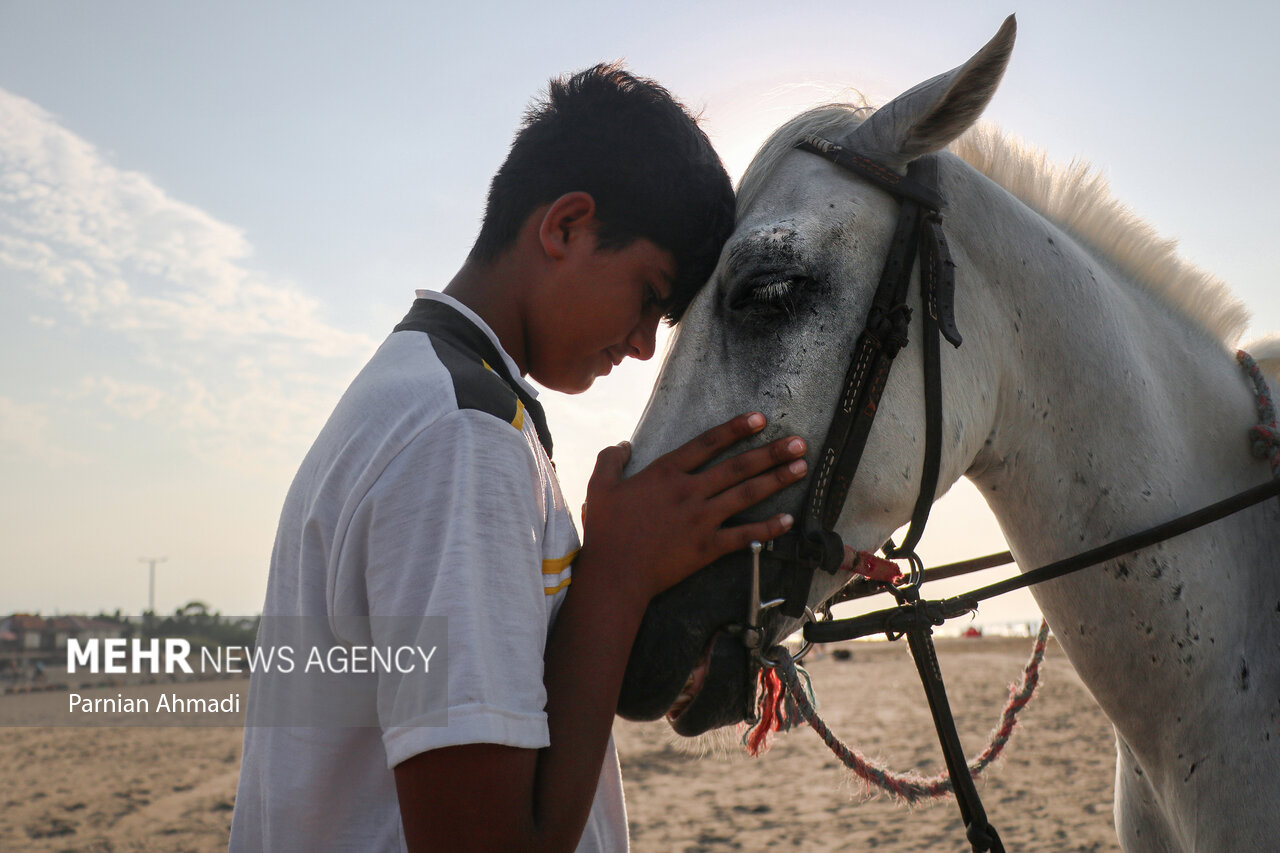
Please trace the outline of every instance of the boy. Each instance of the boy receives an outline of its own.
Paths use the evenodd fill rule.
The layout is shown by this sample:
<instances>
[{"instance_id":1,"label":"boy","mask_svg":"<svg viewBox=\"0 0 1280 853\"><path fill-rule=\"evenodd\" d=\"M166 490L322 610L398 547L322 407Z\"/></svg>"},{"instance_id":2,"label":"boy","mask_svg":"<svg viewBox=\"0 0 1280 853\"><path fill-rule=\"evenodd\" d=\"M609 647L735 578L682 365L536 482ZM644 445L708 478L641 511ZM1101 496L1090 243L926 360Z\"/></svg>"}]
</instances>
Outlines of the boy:
<instances>
[{"instance_id":1,"label":"boy","mask_svg":"<svg viewBox=\"0 0 1280 853\"><path fill-rule=\"evenodd\" d=\"M526 373L554 390L578 394L626 357L651 358L657 324L664 315L675 322L710 273L732 226L734 200L727 176L704 134L662 87L604 64L551 84L546 100L532 108L491 188L482 229L469 258L441 295L420 291L413 308L353 383L307 456L285 502L272 564L263 619L318 619L331 643L350 646L410 644L447 623L447 727L387 718L386 708L422 684L381 677L367 699L377 707L379 727L248 727L231 839L232 851L409 850L626 850L626 816L610 728L630 646L649 598L722 554L784 533L790 517L722 528L726 519L804 476L803 443L792 436L706 468L712 459L765 425L760 414L741 415L623 481L626 444L602 451L589 485L582 547L551 467L551 439Z\"/></svg>"}]
</instances>

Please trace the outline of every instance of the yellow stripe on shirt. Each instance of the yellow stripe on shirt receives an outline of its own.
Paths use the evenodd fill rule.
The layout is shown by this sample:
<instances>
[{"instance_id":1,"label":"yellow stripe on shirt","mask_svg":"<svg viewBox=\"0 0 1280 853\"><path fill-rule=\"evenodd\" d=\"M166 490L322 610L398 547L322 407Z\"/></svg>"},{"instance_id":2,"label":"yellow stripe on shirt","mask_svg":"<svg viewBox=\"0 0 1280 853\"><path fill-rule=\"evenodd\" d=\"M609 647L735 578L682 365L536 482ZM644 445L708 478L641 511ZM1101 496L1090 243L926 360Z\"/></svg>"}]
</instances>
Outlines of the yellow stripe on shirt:
<instances>
[{"instance_id":1,"label":"yellow stripe on shirt","mask_svg":"<svg viewBox=\"0 0 1280 853\"><path fill-rule=\"evenodd\" d=\"M524 422L525 412L525 408L522 401L517 396L516 405L516 413L510 422L515 429L522 431ZM486 370L496 373L491 365L485 360L481 358L481 363Z\"/></svg>"},{"instance_id":2,"label":"yellow stripe on shirt","mask_svg":"<svg viewBox=\"0 0 1280 853\"><path fill-rule=\"evenodd\" d=\"M554 575L559 574L575 560L580 550L576 549L560 558L543 560L542 563L542 574L547 575Z\"/></svg>"},{"instance_id":3,"label":"yellow stripe on shirt","mask_svg":"<svg viewBox=\"0 0 1280 853\"><path fill-rule=\"evenodd\" d=\"M566 587L571 583L572 577L566 578L558 584L553 587L548 587L544 588L544 593L549 596L557 593Z\"/></svg>"}]
</instances>

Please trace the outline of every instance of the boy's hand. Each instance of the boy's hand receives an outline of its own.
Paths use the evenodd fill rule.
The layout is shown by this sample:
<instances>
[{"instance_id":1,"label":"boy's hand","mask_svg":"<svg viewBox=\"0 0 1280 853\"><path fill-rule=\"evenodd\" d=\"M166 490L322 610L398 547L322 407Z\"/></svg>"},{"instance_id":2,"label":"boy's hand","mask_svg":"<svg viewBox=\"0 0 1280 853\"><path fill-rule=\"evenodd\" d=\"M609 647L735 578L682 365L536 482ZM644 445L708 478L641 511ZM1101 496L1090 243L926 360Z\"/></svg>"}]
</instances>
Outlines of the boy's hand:
<instances>
[{"instance_id":1,"label":"boy's hand","mask_svg":"<svg viewBox=\"0 0 1280 853\"><path fill-rule=\"evenodd\" d=\"M622 479L622 471L630 455L629 443L607 448L600 453L588 487L587 505L583 507L584 544L580 562L608 564L616 582L630 587L643 603L724 554L747 547L752 540L767 541L787 532L794 520L784 513L758 522L723 528L724 521L804 477L808 467L802 458L806 444L794 435L728 458L705 470L698 470L737 442L759 432L766 425L763 414L752 413L729 420L658 459L634 476Z\"/></svg>"}]
</instances>

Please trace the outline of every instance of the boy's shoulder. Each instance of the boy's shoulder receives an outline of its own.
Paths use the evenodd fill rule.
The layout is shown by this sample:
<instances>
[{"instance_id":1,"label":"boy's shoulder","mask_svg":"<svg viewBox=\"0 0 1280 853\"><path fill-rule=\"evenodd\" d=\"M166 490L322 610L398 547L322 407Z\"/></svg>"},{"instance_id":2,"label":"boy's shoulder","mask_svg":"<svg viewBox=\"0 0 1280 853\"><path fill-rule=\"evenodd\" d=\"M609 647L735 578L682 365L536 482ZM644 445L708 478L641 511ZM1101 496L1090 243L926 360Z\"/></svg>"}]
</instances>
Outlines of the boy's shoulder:
<instances>
[{"instance_id":1,"label":"boy's shoulder","mask_svg":"<svg viewBox=\"0 0 1280 853\"><path fill-rule=\"evenodd\" d=\"M550 441L540 407L529 394L519 391L501 352L485 332L453 305L433 299L419 298L403 321L394 328L395 333L424 333L429 340L432 349L452 388L458 409L479 411L497 418L522 431L525 417L532 416L539 435L550 454Z\"/></svg>"}]
</instances>

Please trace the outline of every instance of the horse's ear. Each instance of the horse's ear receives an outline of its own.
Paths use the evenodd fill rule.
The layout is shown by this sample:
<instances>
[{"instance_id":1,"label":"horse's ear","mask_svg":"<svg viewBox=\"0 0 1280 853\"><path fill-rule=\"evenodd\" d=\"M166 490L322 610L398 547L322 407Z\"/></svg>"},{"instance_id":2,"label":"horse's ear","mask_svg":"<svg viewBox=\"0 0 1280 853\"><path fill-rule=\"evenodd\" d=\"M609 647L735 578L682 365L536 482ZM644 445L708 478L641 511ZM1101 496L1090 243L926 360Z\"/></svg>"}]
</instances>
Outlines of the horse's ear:
<instances>
[{"instance_id":1,"label":"horse's ear","mask_svg":"<svg viewBox=\"0 0 1280 853\"><path fill-rule=\"evenodd\" d=\"M964 65L917 85L880 108L851 134L844 145L884 164L901 168L919 156L944 148L976 121L991 99L1000 81L1010 58L1016 34L1016 18L1010 14L995 36Z\"/></svg>"}]
</instances>

